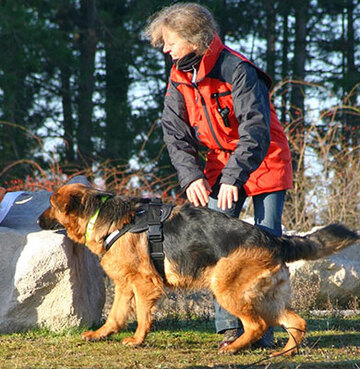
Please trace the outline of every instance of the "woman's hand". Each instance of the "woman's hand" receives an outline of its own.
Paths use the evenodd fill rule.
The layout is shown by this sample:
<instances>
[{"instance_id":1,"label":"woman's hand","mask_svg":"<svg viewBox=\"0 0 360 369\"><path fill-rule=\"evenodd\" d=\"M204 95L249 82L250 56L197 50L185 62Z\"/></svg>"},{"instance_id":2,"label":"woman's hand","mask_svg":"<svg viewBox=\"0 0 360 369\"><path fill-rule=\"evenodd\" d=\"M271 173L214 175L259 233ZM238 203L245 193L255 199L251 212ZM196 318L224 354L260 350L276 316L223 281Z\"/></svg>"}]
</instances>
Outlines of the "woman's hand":
<instances>
[{"instance_id":1,"label":"woman's hand","mask_svg":"<svg viewBox=\"0 0 360 369\"><path fill-rule=\"evenodd\" d=\"M237 186L226 184L222 183L224 184L221 184L218 196L218 207L225 211L227 207L228 208L230 209L232 207L233 203L238 201L239 191Z\"/></svg>"},{"instance_id":2,"label":"woman's hand","mask_svg":"<svg viewBox=\"0 0 360 369\"><path fill-rule=\"evenodd\" d=\"M189 185L186 190L186 194L188 199L194 206L198 207L199 205L204 206L206 206L209 200L209 195L211 192L211 188L207 180L203 178L196 180Z\"/></svg>"}]
</instances>

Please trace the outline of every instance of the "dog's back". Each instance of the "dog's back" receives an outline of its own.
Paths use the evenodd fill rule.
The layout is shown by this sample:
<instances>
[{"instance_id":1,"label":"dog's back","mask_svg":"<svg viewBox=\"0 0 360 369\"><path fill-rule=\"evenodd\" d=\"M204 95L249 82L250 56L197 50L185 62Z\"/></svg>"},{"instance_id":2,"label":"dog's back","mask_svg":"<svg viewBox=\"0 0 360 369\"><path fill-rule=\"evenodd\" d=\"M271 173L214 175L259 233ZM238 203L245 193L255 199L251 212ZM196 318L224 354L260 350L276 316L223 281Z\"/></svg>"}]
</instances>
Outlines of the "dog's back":
<instances>
[{"instance_id":1,"label":"dog's back","mask_svg":"<svg viewBox=\"0 0 360 369\"><path fill-rule=\"evenodd\" d=\"M273 255L273 258L281 262L290 262L302 259L313 260L333 254L354 243L360 238L356 233L339 224L332 224L304 237L290 236L276 237L248 223L202 207L196 207L188 204L183 206L172 218L164 223L164 249L166 256L170 261L178 266L180 274L196 278L203 268L214 265L223 257L227 256L234 251L240 248L245 249L264 249Z\"/></svg>"},{"instance_id":2,"label":"dog's back","mask_svg":"<svg viewBox=\"0 0 360 369\"><path fill-rule=\"evenodd\" d=\"M163 226L164 232L164 250L167 258L173 263L179 266L179 274L190 276L195 279L203 268L216 264L220 258L225 257L240 247L246 249L250 249L256 247L275 251L276 243L273 236L250 224L218 212L201 207L195 207L186 203L170 220L165 222Z\"/></svg>"}]
</instances>

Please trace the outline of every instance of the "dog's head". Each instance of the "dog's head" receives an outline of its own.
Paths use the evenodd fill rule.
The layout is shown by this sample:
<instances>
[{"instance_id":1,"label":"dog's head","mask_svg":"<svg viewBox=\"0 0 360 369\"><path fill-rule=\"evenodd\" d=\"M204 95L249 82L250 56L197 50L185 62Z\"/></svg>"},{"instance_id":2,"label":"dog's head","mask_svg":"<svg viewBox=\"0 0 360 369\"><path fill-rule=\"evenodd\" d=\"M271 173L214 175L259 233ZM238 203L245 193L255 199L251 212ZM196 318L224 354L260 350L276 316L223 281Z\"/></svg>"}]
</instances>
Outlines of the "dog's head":
<instances>
[{"instance_id":1,"label":"dog's head","mask_svg":"<svg viewBox=\"0 0 360 369\"><path fill-rule=\"evenodd\" d=\"M70 239L78 243L85 243L85 238L86 228L89 220L102 205L102 198L105 196L113 196L111 194L100 191L78 183L63 185L55 192L50 196L50 206L39 218L38 222L41 228L46 229L53 229L54 222L58 222L65 228Z\"/></svg>"}]
</instances>

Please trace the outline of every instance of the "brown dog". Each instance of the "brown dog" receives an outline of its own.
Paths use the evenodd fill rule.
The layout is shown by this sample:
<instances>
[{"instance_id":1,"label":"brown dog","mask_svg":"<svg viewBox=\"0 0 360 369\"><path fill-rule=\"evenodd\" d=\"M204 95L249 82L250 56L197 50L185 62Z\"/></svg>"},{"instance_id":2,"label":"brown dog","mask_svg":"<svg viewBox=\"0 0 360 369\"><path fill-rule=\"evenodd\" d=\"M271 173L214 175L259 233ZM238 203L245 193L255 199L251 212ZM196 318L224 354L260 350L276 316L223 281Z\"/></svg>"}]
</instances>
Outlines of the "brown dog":
<instances>
[{"instance_id":1,"label":"brown dog","mask_svg":"<svg viewBox=\"0 0 360 369\"><path fill-rule=\"evenodd\" d=\"M84 340L98 340L118 331L123 327L127 320L131 300L135 301L138 325L134 337L124 338L123 343L129 345L139 345L143 343L152 323L152 309L159 297L163 294L165 286L191 288L209 288L223 307L242 321L244 333L228 346L223 347L220 351L233 353L248 346L263 336L269 326L283 325L291 335L282 353L294 354L306 331L306 322L289 308L290 292L289 273L285 263L301 259L313 260L332 254L350 245L360 238L357 234L340 225L332 224L305 237L274 237L256 227L225 215L202 207L196 208L189 204L174 208L171 215L163 224L163 245L165 257L165 279L161 277L154 267L149 255L147 233L124 233L107 252L103 240L112 232L133 221L142 200L115 196L78 184L70 184L62 187L50 197L51 206L39 219L40 226L46 226L52 220L56 220L66 228L68 236L76 243L86 244L95 255L102 255L101 264L108 276L115 282L114 302L106 322L100 329L83 333ZM94 222L94 213L98 217L89 233L88 223Z\"/></svg>"}]
</instances>

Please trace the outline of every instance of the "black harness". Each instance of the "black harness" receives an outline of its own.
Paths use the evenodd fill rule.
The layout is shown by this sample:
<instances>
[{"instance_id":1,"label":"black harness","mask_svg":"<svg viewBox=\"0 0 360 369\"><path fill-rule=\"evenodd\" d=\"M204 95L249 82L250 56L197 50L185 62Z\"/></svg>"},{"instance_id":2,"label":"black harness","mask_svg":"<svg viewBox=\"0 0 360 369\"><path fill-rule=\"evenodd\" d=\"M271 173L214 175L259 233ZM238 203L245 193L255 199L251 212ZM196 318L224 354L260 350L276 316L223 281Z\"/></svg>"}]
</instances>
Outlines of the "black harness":
<instances>
[{"instance_id":1,"label":"black harness","mask_svg":"<svg viewBox=\"0 0 360 369\"><path fill-rule=\"evenodd\" d=\"M106 238L104 242L106 251L108 251L117 239L124 235L126 232L137 233L148 231L149 253L156 269L165 281L164 263L163 240L162 224L169 216L174 206L169 204L163 204L160 198L156 198L154 199L144 200L144 202L136 213L132 221L124 226L122 229L115 231L108 236Z\"/></svg>"}]
</instances>

